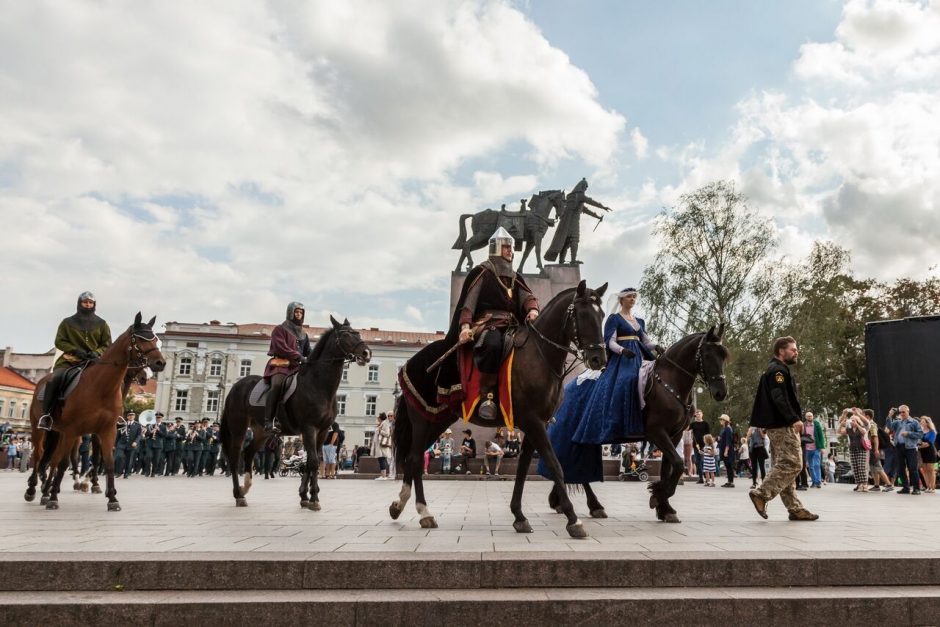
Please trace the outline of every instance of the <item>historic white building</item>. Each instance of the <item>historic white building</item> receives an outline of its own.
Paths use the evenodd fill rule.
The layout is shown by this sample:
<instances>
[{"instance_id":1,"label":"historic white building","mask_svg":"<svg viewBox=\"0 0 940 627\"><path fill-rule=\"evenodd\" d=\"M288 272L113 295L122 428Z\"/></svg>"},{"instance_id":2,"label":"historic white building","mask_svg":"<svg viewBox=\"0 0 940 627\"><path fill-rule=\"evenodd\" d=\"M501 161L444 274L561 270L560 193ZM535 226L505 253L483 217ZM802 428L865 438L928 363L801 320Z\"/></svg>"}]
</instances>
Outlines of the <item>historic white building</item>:
<instances>
[{"instance_id":1,"label":"historic white building","mask_svg":"<svg viewBox=\"0 0 940 627\"><path fill-rule=\"evenodd\" d=\"M167 360L166 370L158 375L155 409L164 412L170 423L179 415L187 422L207 417L211 422L220 419L222 407L233 384L245 375L263 375L273 324L241 324L212 322L206 324L167 322L165 332L160 334L163 353ZM347 447L370 442L378 413L392 410L398 392L397 373L400 366L424 345L442 338L444 334L392 331L371 328L360 330L362 338L373 352L372 362L362 368L353 363L347 365L337 396L339 425L345 430ZM313 344L327 328L305 327Z\"/></svg>"}]
</instances>

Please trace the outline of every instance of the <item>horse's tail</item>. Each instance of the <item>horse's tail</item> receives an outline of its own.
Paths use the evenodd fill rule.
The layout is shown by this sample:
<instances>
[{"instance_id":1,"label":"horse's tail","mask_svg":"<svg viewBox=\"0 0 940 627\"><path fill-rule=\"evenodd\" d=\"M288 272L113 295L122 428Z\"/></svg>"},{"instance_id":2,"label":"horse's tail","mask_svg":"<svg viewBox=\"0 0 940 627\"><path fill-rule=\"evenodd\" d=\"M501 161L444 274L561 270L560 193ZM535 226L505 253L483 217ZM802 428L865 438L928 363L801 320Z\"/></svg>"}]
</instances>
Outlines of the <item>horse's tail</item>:
<instances>
[{"instance_id":1,"label":"horse's tail","mask_svg":"<svg viewBox=\"0 0 940 627\"><path fill-rule=\"evenodd\" d=\"M403 397L399 397L395 410L395 423L393 431L393 452L396 462L396 467L402 469L406 467L406 459L410 452L413 428L410 416L408 413L408 406Z\"/></svg>"},{"instance_id":2,"label":"horse's tail","mask_svg":"<svg viewBox=\"0 0 940 627\"><path fill-rule=\"evenodd\" d=\"M465 247L467 239L466 230L466 220L473 217L474 214L462 214L459 219L459 234L457 239L452 246L452 249L457 250L461 250Z\"/></svg>"}]
</instances>

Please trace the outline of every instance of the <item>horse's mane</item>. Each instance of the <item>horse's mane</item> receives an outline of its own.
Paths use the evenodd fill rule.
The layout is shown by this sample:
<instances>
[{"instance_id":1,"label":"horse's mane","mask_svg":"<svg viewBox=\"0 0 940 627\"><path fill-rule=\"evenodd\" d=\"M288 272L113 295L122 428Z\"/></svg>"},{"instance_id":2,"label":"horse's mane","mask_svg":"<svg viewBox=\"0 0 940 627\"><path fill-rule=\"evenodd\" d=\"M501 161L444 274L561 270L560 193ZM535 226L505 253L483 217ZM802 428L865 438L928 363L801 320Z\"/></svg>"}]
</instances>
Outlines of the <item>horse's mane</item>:
<instances>
[{"instance_id":1,"label":"horse's mane","mask_svg":"<svg viewBox=\"0 0 940 627\"><path fill-rule=\"evenodd\" d=\"M543 309L542 313L555 306L562 303L564 297L576 291L577 288L567 288L563 290L550 299Z\"/></svg>"},{"instance_id":2,"label":"horse's mane","mask_svg":"<svg viewBox=\"0 0 940 627\"><path fill-rule=\"evenodd\" d=\"M671 358L675 358L676 355L686 349L689 344L699 341L708 332L698 332L685 336L668 347L662 355Z\"/></svg>"},{"instance_id":3,"label":"horse's mane","mask_svg":"<svg viewBox=\"0 0 940 627\"><path fill-rule=\"evenodd\" d=\"M324 332L314 346L308 361L313 361L319 359L327 346L328 342L335 332L335 329L331 327Z\"/></svg>"}]
</instances>

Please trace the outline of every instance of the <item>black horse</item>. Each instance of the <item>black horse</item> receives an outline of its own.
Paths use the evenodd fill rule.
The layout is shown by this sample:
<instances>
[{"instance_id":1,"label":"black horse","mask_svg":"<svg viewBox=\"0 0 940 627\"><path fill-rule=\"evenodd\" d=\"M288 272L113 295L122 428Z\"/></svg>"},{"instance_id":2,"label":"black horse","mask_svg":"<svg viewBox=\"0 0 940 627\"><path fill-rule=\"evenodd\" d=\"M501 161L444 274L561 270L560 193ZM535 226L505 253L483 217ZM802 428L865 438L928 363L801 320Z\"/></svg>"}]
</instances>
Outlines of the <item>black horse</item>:
<instances>
[{"instance_id":1,"label":"black horse","mask_svg":"<svg viewBox=\"0 0 940 627\"><path fill-rule=\"evenodd\" d=\"M332 327L325 332L316 343L307 362L299 370L296 391L283 405L283 411L279 419L281 433L285 435L301 435L307 456L305 471L301 475L300 506L313 510L320 510L317 480L319 465L318 453L336 416L336 394L346 362L355 361L360 367L371 361L371 350L346 320L341 324L331 316ZM233 493L237 506L247 506L246 496L252 484L252 466L256 453L267 440L264 430L264 408L249 405L249 395L261 377L253 374L240 380L232 387L223 409L220 432L223 450L232 471ZM240 486L238 477L239 455L242 451L245 434L250 427L254 437L243 453L244 467L244 485Z\"/></svg>"},{"instance_id":2,"label":"black horse","mask_svg":"<svg viewBox=\"0 0 940 627\"><path fill-rule=\"evenodd\" d=\"M660 479L650 484L650 508L656 510L657 518L662 521L676 523L680 521L669 502L684 471L684 461L677 451L677 446L690 422L692 410L691 395L695 381L700 377L704 380L712 397L719 402L726 398L727 390L724 366L729 356L727 348L722 345L724 323L716 330L714 326L706 332L689 335L674 343L657 359L646 389L646 402L643 413L647 440L656 445L663 453ZM589 484L581 484L586 494L588 507L592 517L605 518L606 513ZM549 495L549 505L558 512L562 502L558 495L565 490L556 487ZM596 446L596 456L601 457L601 446Z\"/></svg>"},{"instance_id":3,"label":"black horse","mask_svg":"<svg viewBox=\"0 0 940 627\"><path fill-rule=\"evenodd\" d=\"M596 290L588 289L582 280L577 287L562 291L546 305L537 319L517 335L515 353L512 365L512 398L515 426L525 434L520 454L510 508L515 518L513 526L518 532L531 533L532 529L522 511L521 504L524 486L533 452L537 450L552 470L556 486L562 495L561 507L568 519L567 530L572 537L587 537L564 490L564 481L561 467L547 437L546 427L560 401L566 360L570 353L581 357L590 368L599 369L606 365L606 352L603 345L601 299L607 287L607 283ZM413 483L421 528L436 528L437 523L427 507L422 483L423 453L458 417L459 408L436 421L429 421L401 398L397 404L395 428L393 434L396 459L399 467L404 469L404 480L398 499L391 504L389 512L393 519L397 519L410 497ZM433 343L411 358L421 364L423 351L434 352ZM475 414L471 422L483 426L493 426L477 419Z\"/></svg>"}]
</instances>

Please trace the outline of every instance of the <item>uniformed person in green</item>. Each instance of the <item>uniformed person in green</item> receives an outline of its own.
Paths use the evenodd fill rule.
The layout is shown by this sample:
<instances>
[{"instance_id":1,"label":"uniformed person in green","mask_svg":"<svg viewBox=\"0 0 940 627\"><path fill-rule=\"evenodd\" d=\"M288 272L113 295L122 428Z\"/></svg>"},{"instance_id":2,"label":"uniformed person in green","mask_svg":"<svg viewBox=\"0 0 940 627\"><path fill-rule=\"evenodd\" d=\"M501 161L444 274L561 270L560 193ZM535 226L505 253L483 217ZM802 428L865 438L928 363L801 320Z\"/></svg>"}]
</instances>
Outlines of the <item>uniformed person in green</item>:
<instances>
[{"instance_id":1,"label":"uniformed person in green","mask_svg":"<svg viewBox=\"0 0 940 627\"><path fill-rule=\"evenodd\" d=\"M177 447L179 439L185 435L178 434L177 429L181 424L183 418L176 417L176 425L169 426L167 430L167 436L164 441L164 475L168 476L177 472L176 466L177 460Z\"/></svg>"},{"instance_id":2,"label":"uniformed person in green","mask_svg":"<svg viewBox=\"0 0 940 627\"><path fill-rule=\"evenodd\" d=\"M194 477L202 474L203 463L204 457L207 453L207 435L208 419L203 419L196 427L196 432L191 444L192 456L193 460L189 476Z\"/></svg>"},{"instance_id":3,"label":"uniformed person in green","mask_svg":"<svg viewBox=\"0 0 940 627\"><path fill-rule=\"evenodd\" d=\"M149 442L150 458L146 474L152 477L163 474L164 454L164 448L168 433L167 426L162 422L165 415L161 412L155 412L156 423L150 427L150 438Z\"/></svg>"},{"instance_id":4,"label":"uniformed person in green","mask_svg":"<svg viewBox=\"0 0 940 627\"><path fill-rule=\"evenodd\" d=\"M73 367L79 367L91 360L98 358L111 344L111 332L106 322L96 315L96 298L90 291L84 291L78 297L76 314L62 320L57 330L54 346L63 353L54 363L54 373L46 383L43 401L43 413L37 424L38 429L51 430L53 422L53 414L59 396L62 392L61 385L66 373Z\"/></svg>"},{"instance_id":5,"label":"uniformed person in green","mask_svg":"<svg viewBox=\"0 0 940 627\"><path fill-rule=\"evenodd\" d=\"M134 468L140 445L143 439L143 431L136 419L136 412L128 410L125 420L125 425L118 429L115 451L115 474L122 474L126 480Z\"/></svg>"},{"instance_id":6,"label":"uniformed person in green","mask_svg":"<svg viewBox=\"0 0 940 627\"><path fill-rule=\"evenodd\" d=\"M204 474L213 476L219 457L221 446L220 425L217 421L212 423L207 435L208 451L204 466Z\"/></svg>"}]
</instances>

